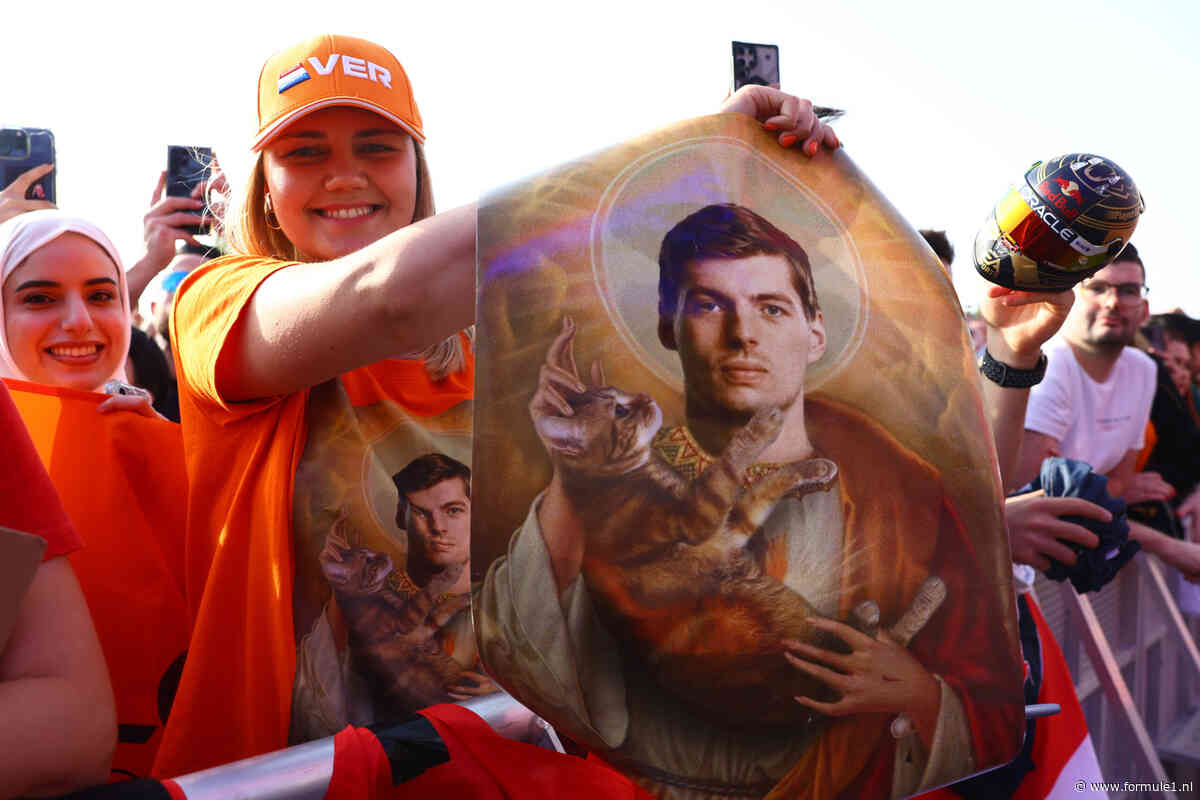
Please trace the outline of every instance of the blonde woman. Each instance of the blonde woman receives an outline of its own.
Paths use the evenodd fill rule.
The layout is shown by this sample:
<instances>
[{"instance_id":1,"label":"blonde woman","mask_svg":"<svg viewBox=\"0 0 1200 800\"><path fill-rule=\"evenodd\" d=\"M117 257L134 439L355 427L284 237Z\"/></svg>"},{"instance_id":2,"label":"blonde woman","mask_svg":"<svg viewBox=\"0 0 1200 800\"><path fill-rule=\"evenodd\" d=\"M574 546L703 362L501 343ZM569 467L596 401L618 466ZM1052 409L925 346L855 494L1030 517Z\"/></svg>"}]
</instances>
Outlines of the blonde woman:
<instances>
[{"instance_id":1,"label":"blonde woman","mask_svg":"<svg viewBox=\"0 0 1200 800\"><path fill-rule=\"evenodd\" d=\"M406 521L394 519L397 497L389 477L417 457L436 452L469 464L473 358L469 329L474 320L475 209L472 205L435 215L422 121L404 69L390 51L363 39L323 34L269 58L258 78L258 124L251 177L226 225L237 253L191 272L179 289L172 319L189 474L189 601L198 614L193 645L158 765L160 775L179 774L336 732L340 728L403 717L426 705L492 691L495 685L478 670L473 645L445 647L446 629L469 610L457 564L415 583L406 572ZM765 86L731 96L723 109L756 115L786 146L835 147L838 140L813 115L810 104Z\"/></svg>"}]
</instances>

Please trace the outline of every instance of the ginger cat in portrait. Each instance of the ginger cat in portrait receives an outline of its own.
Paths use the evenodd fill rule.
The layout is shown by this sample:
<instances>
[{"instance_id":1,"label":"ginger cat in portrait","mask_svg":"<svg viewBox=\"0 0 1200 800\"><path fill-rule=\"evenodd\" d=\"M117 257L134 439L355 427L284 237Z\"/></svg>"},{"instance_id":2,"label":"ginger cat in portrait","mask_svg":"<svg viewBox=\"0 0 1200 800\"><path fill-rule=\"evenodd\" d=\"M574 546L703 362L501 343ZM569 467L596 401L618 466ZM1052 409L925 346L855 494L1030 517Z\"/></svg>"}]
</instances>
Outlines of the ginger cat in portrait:
<instances>
[{"instance_id":1,"label":"ginger cat in portrait","mask_svg":"<svg viewBox=\"0 0 1200 800\"><path fill-rule=\"evenodd\" d=\"M689 485L650 446L662 422L661 411L651 397L605 386L563 396L574 412L569 416L544 415L535 423L586 535L581 571L600 619L620 642L632 667L646 669L663 688L685 701L695 711L726 725L796 724L811 721L812 713L790 699L798 693L830 700L828 688L787 664L780 640L788 638L836 648L841 643L818 632L807 620L816 613L802 596L765 573L749 545L779 500L829 485L828 463L799 462L784 466L743 490L743 474L778 436L784 416L777 408L760 412L735 436L720 458ZM575 369L569 350L567 359L556 367Z\"/></svg>"},{"instance_id":2,"label":"ginger cat in portrait","mask_svg":"<svg viewBox=\"0 0 1200 800\"><path fill-rule=\"evenodd\" d=\"M320 558L321 567L334 592L339 607L350 628L350 639L374 698L385 716L401 718L429 705L453 701L448 690L461 680L465 669L443 650L437 636L454 615L470 606L470 594L441 596L457 577L457 572L412 593L397 592L387 581L394 568L390 555L367 548L352 546L345 531L345 517L339 517L328 537Z\"/></svg>"}]
</instances>

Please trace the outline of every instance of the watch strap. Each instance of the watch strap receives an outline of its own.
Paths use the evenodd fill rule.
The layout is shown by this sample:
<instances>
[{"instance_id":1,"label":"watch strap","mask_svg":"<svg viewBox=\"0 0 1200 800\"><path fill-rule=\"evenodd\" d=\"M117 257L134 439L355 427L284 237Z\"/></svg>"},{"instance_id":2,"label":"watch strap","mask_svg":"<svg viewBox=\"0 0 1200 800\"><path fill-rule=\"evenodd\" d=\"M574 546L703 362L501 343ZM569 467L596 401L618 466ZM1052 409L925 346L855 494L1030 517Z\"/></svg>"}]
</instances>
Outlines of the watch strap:
<instances>
[{"instance_id":1,"label":"watch strap","mask_svg":"<svg viewBox=\"0 0 1200 800\"><path fill-rule=\"evenodd\" d=\"M1021 369L1010 366L993 358L985 348L979 367L981 374L989 380L1002 387L1009 388L1029 388L1041 382L1044 377L1048 362L1047 356L1042 352L1035 367L1031 369Z\"/></svg>"}]
</instances>

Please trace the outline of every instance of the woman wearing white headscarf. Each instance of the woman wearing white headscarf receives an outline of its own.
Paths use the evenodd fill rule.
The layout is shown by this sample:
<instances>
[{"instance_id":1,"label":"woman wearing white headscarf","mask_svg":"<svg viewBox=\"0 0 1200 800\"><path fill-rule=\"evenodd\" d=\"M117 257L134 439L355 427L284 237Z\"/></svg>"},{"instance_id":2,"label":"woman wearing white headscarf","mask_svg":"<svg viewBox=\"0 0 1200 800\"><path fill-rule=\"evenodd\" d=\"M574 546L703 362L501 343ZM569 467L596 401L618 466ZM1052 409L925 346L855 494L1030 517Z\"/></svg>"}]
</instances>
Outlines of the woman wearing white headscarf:
<instances>
[{"instance_id":1,"label":"woman wearing white headscarf","mask_svg":"<svg viewBox=\"0 0 1200 800\"><path fill-rule=\"evenodd\" d=\"M113 682L121 731L113 763L123 774L148 775L164 724L160 689L188 646L190 628L184 596L182 568L186 479L179 426L157 418L147 393L124 383L131 328L130 302L120 258L109 239L92 223L58 210L35 210L0 222L0 376L12 391L19 410L41 446L52 436L54 452L70 455L45 462L68 515L87 546L70 557L91 611ZM92 412L134 411L100 418ZM47 395L61 398L58 405L44 403ZM105 400L85 393L110 394Z\"/></svg>"},{"instance_id":2,"label":"woman wearing white headscarf","mask_svg":"<svg viewBox=\"0 0 1200 800\"><path fill-rule=\"evenodd\" d=\"M114 393L114 397L97 407L99 411L132 410L152 417L154 413L145 394L126 385L125 367L132 321L129 298L119 254L106 235L92 223L62 211L49 209L24 213L0 224L0 282L3 291L0 306L0 376L93 392Z\"/></svg>"}]
</instances>

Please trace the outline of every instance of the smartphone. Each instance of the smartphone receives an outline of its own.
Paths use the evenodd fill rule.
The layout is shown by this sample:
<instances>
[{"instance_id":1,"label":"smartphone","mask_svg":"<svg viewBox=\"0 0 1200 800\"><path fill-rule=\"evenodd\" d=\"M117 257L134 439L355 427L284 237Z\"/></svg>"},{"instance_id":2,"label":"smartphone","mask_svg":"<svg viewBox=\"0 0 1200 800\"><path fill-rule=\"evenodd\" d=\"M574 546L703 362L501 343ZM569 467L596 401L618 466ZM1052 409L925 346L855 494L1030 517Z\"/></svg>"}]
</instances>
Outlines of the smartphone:
<instances>
[{"instance_id":1,"label":"smartphone","mask_svg":"<svg viewBox=\"0 0 1200 800\"><path fill-rule=\"evenodd\" d=\"M7 187L23 173L41 164L54 163L55 159L54 137L50 130L36 128L0 128L0 188ZM57 169L40 178L30 186L26 193L26 199L41 200L56 202L56 189L55 178Z\"/></svg>"},{"instance_id":2,"label":"smartphone","mask_svg":"<svg viewBox=\"0 0 1200 800\"><path fill-rule=\"evenodd\" d=\"M168 196L191 197L194 189L209 178L212 160L212 150L207 147L177 146L170 145L167 154L167 173L166 192ZM202 234L210 232L208 223L182 227L191 234Z\"/></svg>"},{"instance_id":3,"label":"smartphone","mask_svg":"<svg viewBox=\"0 0 1200 800\"><path fill-rule=\"evenodd\" d=\"M779 54L777 45L732 41L732 64L733 90L735 91L745 85L755 84L760 85L780 85Z\"/></svg>"}]
</instances>

